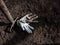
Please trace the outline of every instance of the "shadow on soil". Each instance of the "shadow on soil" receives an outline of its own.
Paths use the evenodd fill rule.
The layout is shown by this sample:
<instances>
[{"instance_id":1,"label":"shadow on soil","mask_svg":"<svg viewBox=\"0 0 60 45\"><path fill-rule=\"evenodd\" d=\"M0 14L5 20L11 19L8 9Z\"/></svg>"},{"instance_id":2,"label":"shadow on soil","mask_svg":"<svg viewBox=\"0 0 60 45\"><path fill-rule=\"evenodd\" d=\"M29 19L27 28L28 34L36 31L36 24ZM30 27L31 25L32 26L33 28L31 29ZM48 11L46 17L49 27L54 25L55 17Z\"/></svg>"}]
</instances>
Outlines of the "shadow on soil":
<instances>
[{"instance_id":1,"label":"shadow on soil","mask_svg":"<svg viewBox=\"0 0 60 45\"><path fill-rule=\"evenodd\" d=\"M4 44L2 45L15 45L25 39L29 34L23 31L22 30L21 28L16 25L13 27L13 28L16 33L12 39L8 41ZM9 28L9 27L10 26L6 27ZM5 31L8 32L10 31Z\"/></svg>"}]
</instances>

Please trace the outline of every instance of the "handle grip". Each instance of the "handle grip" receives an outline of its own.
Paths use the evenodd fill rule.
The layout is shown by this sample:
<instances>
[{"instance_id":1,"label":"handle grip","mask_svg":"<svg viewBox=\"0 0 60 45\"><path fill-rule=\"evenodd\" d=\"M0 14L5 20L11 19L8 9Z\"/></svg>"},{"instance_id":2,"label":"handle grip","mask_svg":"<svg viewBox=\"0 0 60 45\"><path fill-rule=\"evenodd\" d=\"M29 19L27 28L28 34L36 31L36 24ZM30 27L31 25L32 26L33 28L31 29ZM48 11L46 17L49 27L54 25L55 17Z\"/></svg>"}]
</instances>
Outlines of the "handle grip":
<instances>
[{"instance_id":1,"label":"handle grip","mask_svg":"<svg viewBox=\"0 0 60 45\"><path fill-rule=\"evenodd\" d=\"M10 22L13 23L14 20L10 13L3 0L0 0L0 6L3 11L6 15Z\"/></svg>"}]
</instances>

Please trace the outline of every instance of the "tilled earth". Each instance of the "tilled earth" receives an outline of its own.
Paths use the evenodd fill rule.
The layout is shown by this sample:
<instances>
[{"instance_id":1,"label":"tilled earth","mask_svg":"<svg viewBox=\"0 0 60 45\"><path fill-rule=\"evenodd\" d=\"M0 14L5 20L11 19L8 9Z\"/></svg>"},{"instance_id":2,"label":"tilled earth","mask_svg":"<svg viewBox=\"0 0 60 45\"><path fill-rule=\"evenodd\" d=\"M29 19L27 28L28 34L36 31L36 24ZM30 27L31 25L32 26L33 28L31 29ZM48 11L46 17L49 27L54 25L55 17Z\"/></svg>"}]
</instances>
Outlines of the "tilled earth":
<instances>
[{"instance_id":1,"label":"tilled earth","mask_svg":"<svg viewBox=\"0 0 60 45\"><path fill-rule=\"evenodd\" d=\"M36 23L30 24L35 27L35 29L32 34L27 34L29 33L24 32L20 29L19 31L19 29L15 29L16 28L18 27L14 27L13 32L10 33L7 31L10 26L8 19L7 19L1 9L0 12L0 45L38 45L42 44L40 45L45 44L59 44L60 42L60 5L59 4L60 0L4 0L4 1L6 4L10 12L14 19L19 16L20 16L20 17L25 15L29 13L31 13L35 14L39 16L38 21L39 19L39 23Z\"/></svg>"}]
</instances>

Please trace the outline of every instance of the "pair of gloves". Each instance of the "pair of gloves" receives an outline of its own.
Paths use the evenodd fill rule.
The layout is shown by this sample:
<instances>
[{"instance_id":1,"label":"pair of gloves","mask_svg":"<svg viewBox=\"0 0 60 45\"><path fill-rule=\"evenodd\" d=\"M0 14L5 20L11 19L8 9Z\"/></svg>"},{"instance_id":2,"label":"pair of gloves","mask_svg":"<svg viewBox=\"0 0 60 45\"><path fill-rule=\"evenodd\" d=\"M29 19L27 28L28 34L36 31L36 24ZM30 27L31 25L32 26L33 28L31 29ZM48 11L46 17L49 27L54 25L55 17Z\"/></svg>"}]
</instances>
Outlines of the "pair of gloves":
<instances>
[{"instance_id":1,"label":"pair of gloves","mask_svg":"<svg viewBox=\"0 0 60 45\"><path fill-rule=\"evenodd\" d=\"M37 21L33 21L39 17L35 15L31 15L33 14L32 13L25 15L25 16L18 20L17 21L17 25L18 23L20 27L21 25L21 29L22 27L23 31L27 31L28 33L32 33L32 30L34 30L34 27L30 26L30 23L35 22L39 22L36 20Z\"/></svg>"}]
</instances>

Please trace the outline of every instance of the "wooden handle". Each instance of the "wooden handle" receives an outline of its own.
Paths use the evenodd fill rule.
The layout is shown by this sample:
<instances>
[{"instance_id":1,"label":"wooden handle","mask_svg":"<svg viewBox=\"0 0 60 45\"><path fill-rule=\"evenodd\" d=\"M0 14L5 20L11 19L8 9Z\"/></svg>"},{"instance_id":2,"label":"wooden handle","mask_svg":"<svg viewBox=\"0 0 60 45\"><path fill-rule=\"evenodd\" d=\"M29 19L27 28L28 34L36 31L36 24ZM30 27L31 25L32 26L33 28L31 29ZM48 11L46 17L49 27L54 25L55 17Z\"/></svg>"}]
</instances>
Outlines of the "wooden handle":
<instances>
[{"instance_id":1,"label":"wooden handle","mask_svg":"<svg viewBox=\"0 0 60 45\"><path fill-rule=\"evenodd\" d=\"M6 15L10 21L12 24L14 20L10 13L3 0L0 0L0 6L3 11Z\"/></svg>"}]
</instances>

